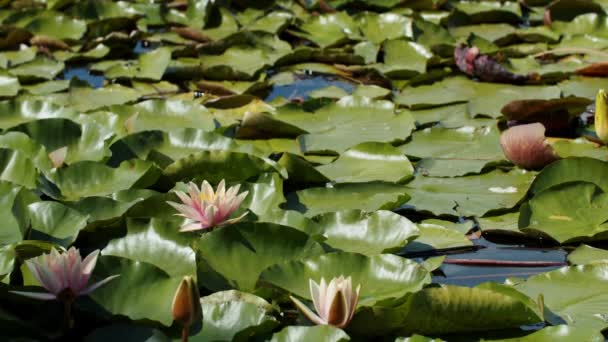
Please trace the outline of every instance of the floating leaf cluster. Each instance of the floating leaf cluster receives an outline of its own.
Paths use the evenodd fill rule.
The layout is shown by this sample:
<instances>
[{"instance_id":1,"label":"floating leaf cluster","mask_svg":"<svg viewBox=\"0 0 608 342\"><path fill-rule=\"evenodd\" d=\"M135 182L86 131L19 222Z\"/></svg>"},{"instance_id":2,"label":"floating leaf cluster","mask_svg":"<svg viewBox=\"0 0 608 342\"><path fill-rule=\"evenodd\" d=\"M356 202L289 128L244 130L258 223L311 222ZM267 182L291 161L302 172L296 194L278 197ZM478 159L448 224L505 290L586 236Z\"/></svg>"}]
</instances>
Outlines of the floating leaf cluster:
<instances>
[{"instance_id":1,"label":"floating leaf cluster","mask_svg":"<svg viewBox=\"0 0 608 342\"><path fill-rule=\"evenodd\" d=\"M608 82L608 2L600 0L461 1L457 0L267 0L251 1L173 0L0 0L0 247L0 340L171 341L295 341L393 340L398 341L480 340L501 341L603 341L608 324L608 159L605 92ZM499 267L546 255L560 259L539 269ZM494 267L460 267L464 264L494 263Z\"/></svg>"}]
</instances>

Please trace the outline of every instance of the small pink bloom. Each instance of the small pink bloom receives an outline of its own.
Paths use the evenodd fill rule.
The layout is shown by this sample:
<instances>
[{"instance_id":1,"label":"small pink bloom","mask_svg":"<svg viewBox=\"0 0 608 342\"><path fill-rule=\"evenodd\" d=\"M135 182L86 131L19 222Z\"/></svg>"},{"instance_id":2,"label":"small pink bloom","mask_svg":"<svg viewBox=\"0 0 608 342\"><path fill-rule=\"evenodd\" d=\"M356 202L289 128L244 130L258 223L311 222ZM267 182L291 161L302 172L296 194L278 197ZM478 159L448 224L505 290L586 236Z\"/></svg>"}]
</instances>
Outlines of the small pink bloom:
<instances>
[{"instance_id":1,"label":"small pink bloom","mask_svg":"<svg viewBox=\"0 0 608 342\"><path fill-rule=\"evenodd\" d=\"M194 221L181 227L180 231L191 231L207 229L212 227L236 222L244 217L246 213L236 218L228 219L231 214L238 209L241 203L248 195L248 191L238 194L241 185L232 186L226 191L224 179L219 184L215 193L211 186L207 181L203 181L200 189L192 181L188 185L188 194L181 191L174 192L180 199L182 203L176 203L170 201L166 202L181 213L176 215L182 216Z\"/></svg>"},{"instance_id":2,"label":"small pink bloom","mask_svg":"<svg viewBox=\"0 0 608 342\"><path fill-rule=\"evenodd\" d=\"M358 302L360 290L360 284L356 289L354 293L352 289L352 281L351 277L345 278L342 276L334 278L327 284L324 278L322 277L319 285L311 279L309 281L311 295L316 312L316 314L304 304L292 296L290 298L306 317L316 324L331 325L340 328L346 327L350 322L354 315Z\"/></svg>"},{"instance_id":3,"label":"small pink bloom","mask_svg":"<svg viewBox=\"0 0 608 342\"><path fill-rule=\"evenodd\" d=\"M14 291L11 292L33 298L45 300L57 299L62 300L72 300L78 296L82 295L86 295L118 276L118 275L111 276L89 286L87 284L92 273L96 265L99 250L91 252L83 261L79 251L73 247L66 252L60 254L57 250L53 248L50 253L41 255L41 256L24 261L32 274L49 293Z\"/></svg>"},{"instance_id":4,"label":"small pink bloom","mask_svg":"<svg viewBox=\"0 0 608 342\"><path fill-rule=\"evenodd\" d=\"M554 152L552 148L545 140L545 127L539 123L533 123L524 125L514 126L503 132L500 139L501 146L506 157L518 167L526 169L539 169L560 158Z\"/></svg>"}]
</instances>

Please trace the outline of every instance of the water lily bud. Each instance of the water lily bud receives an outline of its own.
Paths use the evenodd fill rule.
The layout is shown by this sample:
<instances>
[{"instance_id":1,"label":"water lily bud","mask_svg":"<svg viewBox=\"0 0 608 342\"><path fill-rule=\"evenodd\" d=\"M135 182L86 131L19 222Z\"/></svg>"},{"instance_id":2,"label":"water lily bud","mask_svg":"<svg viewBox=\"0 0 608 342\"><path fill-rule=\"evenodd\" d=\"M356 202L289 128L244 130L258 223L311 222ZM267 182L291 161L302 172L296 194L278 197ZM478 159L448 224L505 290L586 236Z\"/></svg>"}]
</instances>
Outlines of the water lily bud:
<instances>
[{"instance_id":1,"label":"water lily bud","mask_svg":"<svg viewBox=\"0 0 608 342\"><path fill-rule=\"evenodd\" d=\"M501 146L506 157L518 167L526 169L540 169L559 158L545 139L545 127L539 123L534 123L530 124L522 125L512 127L503 132L500 139Z\"/></svg>"},{"instance_id":2,"label":"water lily bud","mask_svg":"<svg viewBox=\"0 0 608 342\"><path fill-rule=\"evenodd\" d=\"M595 130L598 137L603 143L608 143L608 96L604 89L600 89L596 95L595 112Z\"/></svg>"},{"instance_id":3,"label":"water lily bud","mask_svg":"<svg viewBox=\"0 0 608 342\"><path fill-rule=\"evenodd\" d=\"M340 328L346 327L353 317L358 303L360 288L360 284L353 293L351 276L347 278L341 277L333 278L328 285L323 277L318 285L312 278L309 282L311 295L316 312L316 314L305 305L294 297L290 297L293 302L302 312L307 318L316 324L331 325Z\"/></svg>"},{"instance_id":4,"label":"water lily bud","mask_svg":"<svg viewBox=\"0 0 608 342\"><path fill-rule=\"evenodd\" d=\"M202 319L202 310L200 302L200 297L197 286L193 277L189 276L185 276L182 280L175 294L172 305L173 309L173 319L184 327L190 327L194 321L198 321Z\"/></svg>"}]
</instances>

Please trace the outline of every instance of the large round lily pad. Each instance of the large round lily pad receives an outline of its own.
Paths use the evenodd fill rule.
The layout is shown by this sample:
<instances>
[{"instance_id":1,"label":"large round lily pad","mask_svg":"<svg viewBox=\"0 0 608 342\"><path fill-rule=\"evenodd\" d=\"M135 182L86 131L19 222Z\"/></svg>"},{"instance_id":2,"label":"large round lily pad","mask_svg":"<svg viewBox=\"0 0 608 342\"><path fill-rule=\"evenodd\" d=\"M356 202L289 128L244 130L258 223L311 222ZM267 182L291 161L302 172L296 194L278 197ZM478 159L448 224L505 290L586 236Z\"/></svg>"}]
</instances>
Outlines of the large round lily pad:
<instances>
[{"instance_id":1,"label":"large round lily pad","mask_svg":"<svg viewBox=\"0 0 608 342\"><path fill-rule=\"evenodd\" d=\"M319 282L322 277L328 280L341 275L352 277L353 286L361 285L360 300L360 305L369 306L381 301L389 299L396 299L408 293L417 291L430 282L430 274L423 266L411 260L388 254L369 256L354 253L336 252L293 261L269 267L261 274L260 281L272 284L303 298L310 299L309 279Z\"/></svg>"}]
</instances>

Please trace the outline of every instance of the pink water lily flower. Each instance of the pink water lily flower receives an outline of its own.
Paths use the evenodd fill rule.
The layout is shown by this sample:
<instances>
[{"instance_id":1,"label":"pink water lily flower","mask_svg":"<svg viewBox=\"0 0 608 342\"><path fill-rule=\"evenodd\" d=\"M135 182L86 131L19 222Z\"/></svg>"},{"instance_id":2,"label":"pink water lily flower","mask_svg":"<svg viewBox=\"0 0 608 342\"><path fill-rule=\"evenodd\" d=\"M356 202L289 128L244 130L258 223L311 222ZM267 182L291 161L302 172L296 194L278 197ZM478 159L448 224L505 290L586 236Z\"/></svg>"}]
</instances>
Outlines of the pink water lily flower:
<instances>
[{"instance_id":1,"label":"pink water lily flower","mask_svg":"<svg viewBox=\"0 0 608 342\"><path fill-rule=\"evenodd\" d=\"M195 222L186 224L180 228L181 232L207 229L215 226L233 223L243 218L247 213L235 218L228 219L231 214L237 209L248 194L248 191L238 194L241 185L232 186L226 191L224 179L219 184L215 193L211 186L207 181L203 181L200 189L192 181L188 185L188 194L181 191L174 191L183 203L181 204L170 201L166 202L180 212L179 216L185 217Z\"/></svg>"},{"instance_id":2,"label":"pink water lily flower","mask_svg":"<svg viewBox=\"0 0 608 342\"><path fill-rule=\"evenodd\" d=\"M83 260L78 249L71 247L67 252L59 253L54 247L50 253L41 255L41 256L24 261L32 274L49 293L14 291L10 292L37 299L48 300L57 299L70 302L80 295L86 295L115 278L119 275L110 276L89 286L87 286L89 280L96 265L97 259L99 254L99 250L92 252Z\"/></svg>"},{"instance_id":3,"label":"pink water lily flower","mask_svg":"<svg viewBox=\"0 0 608 342\"><path fill-rule=\"evenodd\" d=\"M342 276L334 278L327 284L324 278L322 277L319 285L311 279L309 281L311 295L315 309L317 313L312 312L307 306L295 298L290 296L291 299L307 318L316 324L327 325L331 325L339 328L343 328L347 326L353 317L358 303L360 288L360 284L353 293L352 286L352 281L351 277L345 278Z\"/></svg>"}]
</instances>

